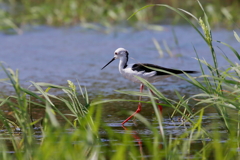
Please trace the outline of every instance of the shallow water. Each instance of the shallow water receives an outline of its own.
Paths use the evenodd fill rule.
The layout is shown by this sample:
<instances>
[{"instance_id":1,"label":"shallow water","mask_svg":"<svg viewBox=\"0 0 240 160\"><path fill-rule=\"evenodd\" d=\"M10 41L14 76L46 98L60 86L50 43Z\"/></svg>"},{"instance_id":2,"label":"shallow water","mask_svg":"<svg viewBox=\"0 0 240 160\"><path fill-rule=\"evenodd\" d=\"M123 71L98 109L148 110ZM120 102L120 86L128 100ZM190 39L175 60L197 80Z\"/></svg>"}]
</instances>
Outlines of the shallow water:
<instances>
[{"instance_id":1,"label":"shallow water","mask_svg":"<svg viewBox=\"0 0 240 160\"><path fill-rule=\"evenodd\" d=\"M123 78L118 71L118 61L115 61L103 70L100 69L113 57L114 51L120 47L126 48L130 54L130 63L141 62L151 63L167 67L186 70L200 70L198 63L193 57L196 57L195 48L200 58L204 58L211 63L212 59L211 54L208 47L202 38L197 34L195 30L188 26L164 26L164 31L146 30L148 29L138 30L131 28L122 28L119 32L115 31L107 34L102 32L81 27L65 28L60 28L38 27L21 35L12 35L0 34L1 61L14 70L19 69L20 73L20 81L26 87L30 85L30 81L51 83L61 85L67 85L67 79L74 82L79 81L81 85L86 86L91 99L94 99L100 95L105 99L117 98L134 99L138 99L137 97L125 95L115 92L115 90L138 90L139 84L135 84ZM103 120L117 132L123 133L124 131L120 124L130 114L126 111L135 111L138 103L124 102L110 103L104 105ZM187 83L177 78L168 78L161 82L155 83L156 87L164 93L167 97L176 99L175 90L179 91L183 95L189 96L200 91ZM177 127L181 122L178 120L181 118L176 115L172 121L169 117L173 110L165 108L163 116L165 125L164 129L167 135L178 135L182 133L186 130L187 126ZM237 50L240 50L240 45L235 39L232 31L228 31L223 29L213 30L213 40L220 40L229 44ZM233 61L238 62L232 51L218 42L213 43L221 48L217 52L220 67L227 67L228 64L220 54L222 51ZM164 58L163 56L161 59L154 45L152 38L157 39L163 49L164 48L163 41L166 41L174 56L170 57L164 49ZM155 119L152 106L148 104L144 104L141 114L151 122L154 123ZM218 119L215 110L209 109L205 113L203 122L205 126L211 125L212 121ZM140 123L138 123L138 134L146 136L152 134ZM11 91L10 87L2 83L1 86L1 91L6 94ZM177 35L178 45L176 44L172 29L174 29ZM4 72L0 72L0 77L5 78ZM125 126L133 126L132 120ZM36 112L36 116L40 113Z\"/></svg>"},{"instance_id":2,"label":"shallow water","mask_svg":"<svg viewBox=\"0 0 240 160\"><path fill-rule=\"evenodd\" d=\"M38 27L21 35L12 35L0 34L1 61L5 62L11 69L20 69L20 78L22 83L27 86L30 85L29 81L40 82L45 82L63 85L67 84L67 80L71 80L75 82L79 80L82 85L86 86L90 93L109 95L114 94L116 89L129 89L133 90L139 87L139 86L123 78L118 71L118 62L116 61L111 64L103 70L100 69L113 57L113 53L117 48L122 47L126 48L130 54L130 63L140 62L157 64L166 67L182 69L200 70L198 63L194 58L196 55L193 47L195 47L200 58L203 58L211 62L211 55L209 50L203 39L197 34L195 30L188 26L165 26L163 31L146 30L148 29L138 31L131 28L122 29L118 32L114 32L107 34L98 31L80 27L66 28L60 28ZM220 29L213 31L213 40L220 40L229 44L239 51L240 44L236 41L232 32L226 30ZM155 83L162 91L167 90L182 89L190 85L176 78L173 79L169 78L162 82ZM163 41L166 41L173 54L176 57L170 57L165 50L163 59L160 57L152 40L152 37L156 39L164 50ZM214 43L218 46L233 60L237 62L237 60L231 51L226 47L218 43ZM221 51L217 49L220 67L224 67L228 64L220 55ZM172 28L174 28L179 45L177 46L173 35ZM6 76L1 72L1 78Z\"/></svg>"}]
</instances>

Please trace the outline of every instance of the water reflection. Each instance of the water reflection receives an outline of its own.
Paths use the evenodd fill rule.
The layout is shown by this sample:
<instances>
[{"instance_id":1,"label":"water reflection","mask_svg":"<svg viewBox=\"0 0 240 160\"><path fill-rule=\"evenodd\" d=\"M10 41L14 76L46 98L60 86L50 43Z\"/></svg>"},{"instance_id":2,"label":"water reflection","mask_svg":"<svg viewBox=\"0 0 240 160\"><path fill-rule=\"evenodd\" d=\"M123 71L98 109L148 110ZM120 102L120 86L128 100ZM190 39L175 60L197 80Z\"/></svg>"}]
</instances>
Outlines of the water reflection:
<instances>
[{"instance_id":1,"label":"water reflection","mask_svg":"<svg viewBox=\"0 0 240 160\"><path fill-rule=\"evenodd\" d=\"M138 144L139 150L141 157L142 160L144 159L143 154L144 156L143 152L143 148L142 143L143 143L139 135L136 131L132 130L130 131L132 136ZM122 128L126 131L130 130L126 127L122 125Z\"/></svg>"}]
</instances>

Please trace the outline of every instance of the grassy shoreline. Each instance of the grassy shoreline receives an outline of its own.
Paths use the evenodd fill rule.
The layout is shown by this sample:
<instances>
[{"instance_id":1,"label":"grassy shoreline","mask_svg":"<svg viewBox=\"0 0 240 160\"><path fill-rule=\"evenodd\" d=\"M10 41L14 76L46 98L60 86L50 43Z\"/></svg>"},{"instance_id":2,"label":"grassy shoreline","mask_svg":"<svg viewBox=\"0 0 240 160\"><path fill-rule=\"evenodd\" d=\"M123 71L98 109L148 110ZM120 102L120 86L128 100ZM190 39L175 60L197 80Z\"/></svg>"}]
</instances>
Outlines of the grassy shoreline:
<instances>
[{"instance_id":1,"label":"grassy shoreline","mask_svg":"<svg viewBox=\"0 0 240 160\"><path fill-rule=\"evenodd\" d=\"M113 0L103 1L69 0L71 1L57 0L43 0L39 1L21 0L15 0L9 1L1 0L0 5L2 8L0 15L1 20L0 25L0 30L10 29L14 29L16 32L21 33L21 29L28 25L39 25L62 26L70 26L85 23L98 23L105 26L112 26L118 24L129 24L134 26L136 22L141 23L174 24L185 23L178 15L164 8L154 7L145 9L130 20L126 21L129 16L138 9L146 5L153 4L168 4L175 8L183 8L198 17L203 16L200 8L198 5L197 1L187 0L183 4L176 0L167 1L163 0L143 1L144 0L131 1L125 0L120 2ZM206 12L209 16L210 24L215 27L235 28L239 28L240 22L238 17L239 13L238 9L240 6L240 2L235 0L231 1L229 0L225 1L211 0L212 1L202 0L201 2L206 9Z\"/></svg>"}]
</instances>

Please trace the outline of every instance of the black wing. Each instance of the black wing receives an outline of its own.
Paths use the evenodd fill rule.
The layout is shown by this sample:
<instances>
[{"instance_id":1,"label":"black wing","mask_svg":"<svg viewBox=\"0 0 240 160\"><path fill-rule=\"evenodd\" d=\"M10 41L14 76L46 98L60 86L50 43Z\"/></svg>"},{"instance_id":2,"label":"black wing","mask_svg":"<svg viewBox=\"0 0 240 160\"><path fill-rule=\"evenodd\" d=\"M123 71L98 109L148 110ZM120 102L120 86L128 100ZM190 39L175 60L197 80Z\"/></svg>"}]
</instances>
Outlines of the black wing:
<instances>
[{"instance_id":1,"label":"black wing","mask_svg":"<svg viewBox=\"0 0 240 160\"><path fill-rule=\"evenodd\" d=\"M190 71L182 70L178 70L167 68L152 64L145 63L141 64L142 63L136 63L138 64L134 64L132 67L133 72L134 71L138 71L151 72L156 70L150 69L151 68L160 69L162 70L176 74L180 74L184 72L187 73L198 73L195 71ZM155 75L169 75L171 74L159 71L155 71L158 73ZM150 68L148 68L149 66Z\"/></svg>"}]
</instances>

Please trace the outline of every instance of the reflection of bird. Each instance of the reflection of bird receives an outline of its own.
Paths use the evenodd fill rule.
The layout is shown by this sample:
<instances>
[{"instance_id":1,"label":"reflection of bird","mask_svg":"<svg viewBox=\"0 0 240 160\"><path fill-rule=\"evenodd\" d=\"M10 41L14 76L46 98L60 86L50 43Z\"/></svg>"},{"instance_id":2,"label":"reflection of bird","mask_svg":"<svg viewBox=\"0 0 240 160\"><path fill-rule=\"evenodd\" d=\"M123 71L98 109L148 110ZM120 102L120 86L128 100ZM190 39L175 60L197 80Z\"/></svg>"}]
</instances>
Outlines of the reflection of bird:
<instances>
[{"instance_id":1,"label":"reflection of bird","mask_svg":"<svg viewBox=\"0 0 240 160\"><path fill-rule=\"evenodd\" d=\"M188 73L198 73L195 71L185 71L172 69L166 68L156 65L152 64L144 63L126 64L128 63L128 58L129 54L127 50L123 48L118 48L114 53L114 58L109 62L101 69L103 69L113 61L118 58L120 59L119 66L119 71L123 76L124 77L134 82L139 83L140 83L140 92L142 92L144 86L139 79L136 78L136 76L140 77L150 82L151 83L159 81L165 77L165 78L171 75L165 72L157 71L156 70L162 70L175 74ZM122 122L122 126L123 125L137 113L139 113L141 110L141 104L139 101L138 107L138 109L129 117L124 121ZM159 106L160 111L162 110L162 106ZM141 101L141 95L138 100ZM154 70L152 69L157 69L155 70Z\"/></svg>"}]
</instances>

